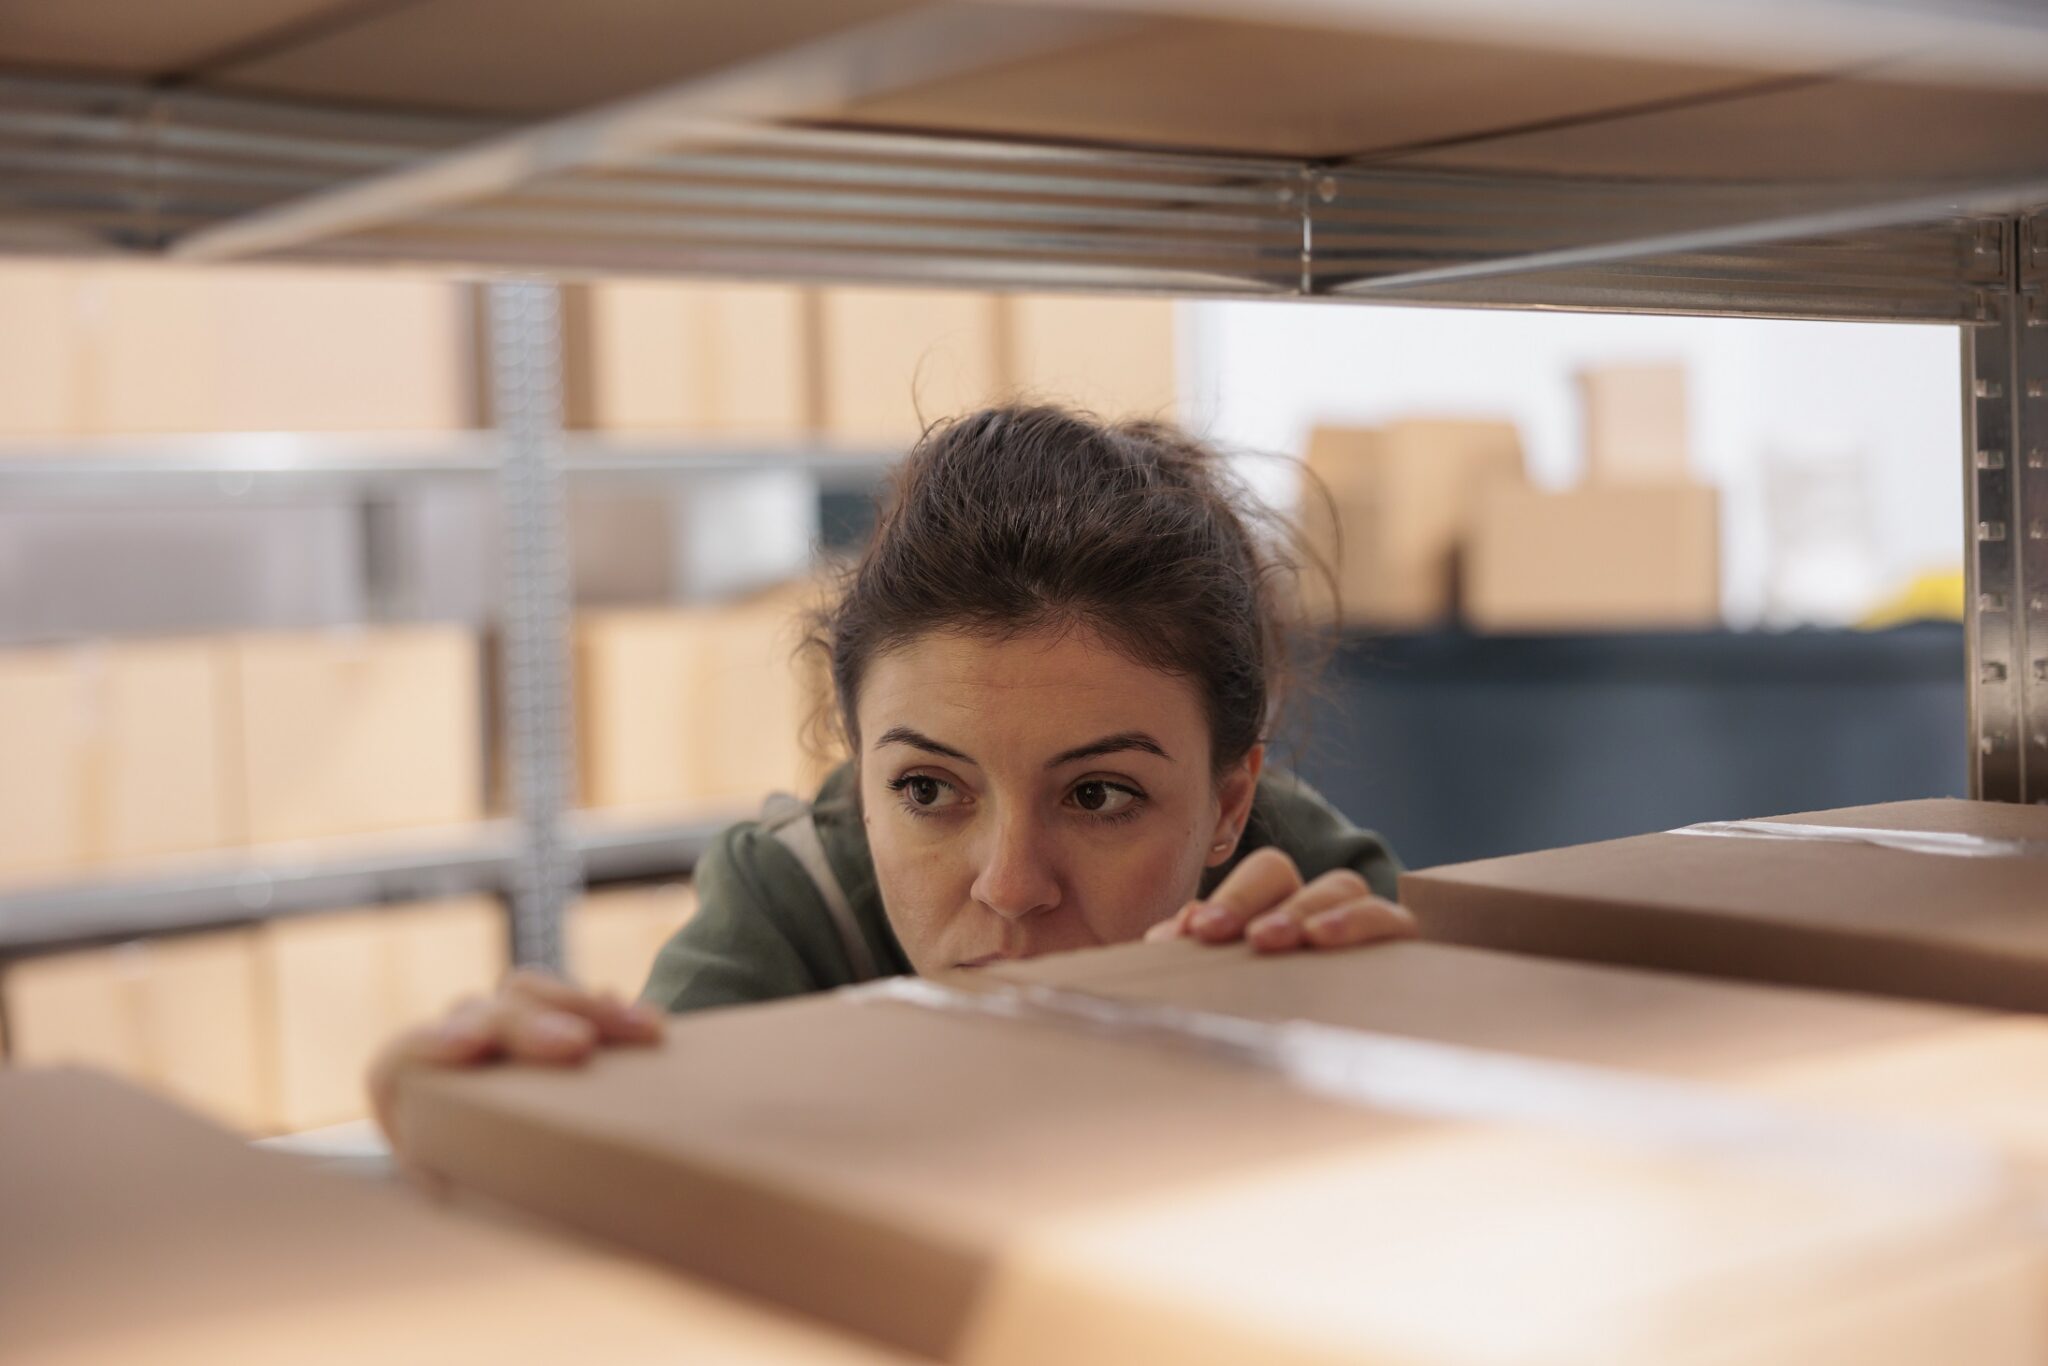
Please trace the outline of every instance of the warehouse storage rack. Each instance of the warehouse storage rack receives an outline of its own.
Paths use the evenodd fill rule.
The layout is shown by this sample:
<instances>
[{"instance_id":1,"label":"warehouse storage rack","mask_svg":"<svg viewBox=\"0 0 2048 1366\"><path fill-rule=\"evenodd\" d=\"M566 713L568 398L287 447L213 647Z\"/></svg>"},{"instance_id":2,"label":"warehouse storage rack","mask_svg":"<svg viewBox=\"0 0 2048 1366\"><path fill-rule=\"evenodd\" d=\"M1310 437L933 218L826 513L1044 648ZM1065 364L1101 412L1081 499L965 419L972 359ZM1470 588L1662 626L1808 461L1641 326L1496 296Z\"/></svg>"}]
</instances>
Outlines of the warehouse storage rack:
<instances>
[{"instance_id":1,"label":"warehouse storage rack","mask_svg":"<svg viewBox=\"0 0 2048 1366\"><path fill-rule=\"evenodd\" d=\"M495 443L467 473L495 478L504 519L501 682L517 814L460 851L252 876L251 913L302 909L434 879L508 878L521 961L560 964L560 913L592 861L661 844L687 858L688 831L601 837L572 812L568 578L555 279L623 273L1949 324L1963 329L1970 781L1983 798L2048 802L2048 220L2032 211L2048 202L2048 15L2018 0L1306 0L772 0L744 8L587 0L567 12L538 0L269 0L163 9L144 0L40 0L13 8L0 42L0 251L152 255L181 260L406 263L488 274ZM54 924L140 930L197 916L229 886L153 884L0 897L0 945L50 936ZM31 464L0 470L0 498L96 475ZM219 470L143 470L111 461L105 479L207 479ZM264 465L246 478L355 477Z\"/></svg>"}]
</instances>

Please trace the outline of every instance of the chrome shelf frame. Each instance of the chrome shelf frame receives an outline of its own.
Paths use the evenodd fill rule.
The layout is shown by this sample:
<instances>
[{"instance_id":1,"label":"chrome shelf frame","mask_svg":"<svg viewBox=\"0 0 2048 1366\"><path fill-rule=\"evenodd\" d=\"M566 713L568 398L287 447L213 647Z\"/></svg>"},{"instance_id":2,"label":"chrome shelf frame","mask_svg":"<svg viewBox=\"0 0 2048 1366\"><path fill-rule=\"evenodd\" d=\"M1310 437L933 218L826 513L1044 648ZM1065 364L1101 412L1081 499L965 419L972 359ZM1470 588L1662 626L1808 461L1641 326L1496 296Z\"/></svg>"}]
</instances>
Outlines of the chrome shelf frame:
<instances>
[{"instance_id":1,"label":"chrome shelf frame","mask_svg":"<svg viewBox=\"0 0 2048 1366\"><path fill-rule=\"evenodd\" d=\"M2013 1L1964 5L1947 0L1659 0L1508 6L1477 0L1013 0L872 6L879 20L812 27L781 45L628 97L518 119L323 105L165 83L69 80L0 71L0 251L419 265L517 279L497 286L492 363L502 434L422 461L297 459L253 444L243 459L34 461L0 466L0 497L93 498L110 489L221 499L493 474L508 512L506 697L511 700L510 765L528 778L522 798L520 958L556 962L559 906L589 854L564 833L568 754L563 487L567 480L771 467L754 455L582 449L561 431L546 358L560 343L551 292L531 277L638 273L1492 307L1914 322L1963 328L1972 789L1996 800L2048 801L2048 235L2048 149L2022 135L2048 105L2048 13ZM1752 79L1696 93L1692 103L1797 95L1869 77L1986 94L1963 117L1998 137L2000 157L1804 175L1543 170L1540 162L1472 162L1429 150L1671 114L1683 97L1345 156L1224 153L1197 145L935 128L865 117L877 102L960 81L1139 38L1158 25L1283 24L1332 37L1466 38L1496 50L1725 66ZM887 462L817 453L783 457L823 478L869 488Z\"/></svg>"}]
</instances>

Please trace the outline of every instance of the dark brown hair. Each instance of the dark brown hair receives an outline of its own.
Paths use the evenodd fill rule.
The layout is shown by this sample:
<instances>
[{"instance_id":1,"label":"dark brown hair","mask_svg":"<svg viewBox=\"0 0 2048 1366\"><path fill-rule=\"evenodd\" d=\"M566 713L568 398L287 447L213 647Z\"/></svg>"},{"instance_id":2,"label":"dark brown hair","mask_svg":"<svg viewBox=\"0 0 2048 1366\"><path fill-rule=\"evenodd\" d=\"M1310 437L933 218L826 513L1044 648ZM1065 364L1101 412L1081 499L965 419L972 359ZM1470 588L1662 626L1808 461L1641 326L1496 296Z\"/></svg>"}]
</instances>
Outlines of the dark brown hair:
<instances>
[{"instance_id":1,"label":"dark brown hair","mask_svg":"<svg viewBox=\"0 0 2048 1366\"><path fill-rule=\"evenodd\" d=\"M985 409L930 428L897 471L874 537L815 621L811 644L825 653L844 737L857 754L856 702L871 660L936 629L1004 637L1044 629L1094 628L1129 658L1194 682L1205 706L1218 773L1267 736L1305 637L1296 610L1300 551L1291 524L1259 503L1231 472L1221 452L1169 425L1152 421L1105 423L1057 406L1014 405Z\"/></svg>"}]
</instances>

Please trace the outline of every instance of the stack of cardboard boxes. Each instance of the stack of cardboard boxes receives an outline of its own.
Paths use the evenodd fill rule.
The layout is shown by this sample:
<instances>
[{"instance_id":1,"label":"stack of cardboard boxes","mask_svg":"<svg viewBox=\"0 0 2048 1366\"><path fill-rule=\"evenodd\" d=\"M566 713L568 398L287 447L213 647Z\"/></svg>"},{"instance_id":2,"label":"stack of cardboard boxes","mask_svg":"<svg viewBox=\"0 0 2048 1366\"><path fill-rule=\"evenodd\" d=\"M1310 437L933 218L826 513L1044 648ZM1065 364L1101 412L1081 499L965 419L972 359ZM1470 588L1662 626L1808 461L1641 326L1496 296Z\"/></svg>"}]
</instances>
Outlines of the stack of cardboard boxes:
<instances>
[{"instance_id":1,"label":"stack of cardboard boxes","mask_svg":"<svg viewBox=\"0 0 2048 1366\"><path fill-rule=\"evenodd\" d=\"M1582 486L1559 493L1497 484L1480 494L1466 557L1467 616L1473 626L1491 632L1707 629L1720 621L1719 510L1717 490L1694 481L1689 473L1684 372L1676 366L1629 366L1588 370L1578 377L1585 422L1586 475Z\"/></svg>"},{"instance_id":2,"label":"stack of cardboard boxes","mask_svg":"<svg viewBox=\"0 0 2048 1366\"><path fill-rule=\"evenodd\" d=\"M1395 629L1424 629L1461 621L1478 630L1500 633L1708 628L1719 622L1719 495L1688 475L1684 375L1677 367L1633 366L1589 370L1578 377L1586 424L1586 480L1562 493L1538 489L1527 480L1517 433L1505 422L1412 419L1375 429L1323 427L1311 434L1300 512L1307 545L1334 572L1335 597L1313 568L1305 580L1306 605L1319 617Z\"/></svg>"},{"instance_id":3,"label":"stack of cardboard boxes","mask_svg":"<svg viewBox=\"0 0 2048 1366\"><path fill-rule=\"evenodd\" d=\"M0 265L0 437L110 436L231 431L442 431L474 426L477 419L472 333L473 302L464 286L400 273L266 268L203 271L155 264Z\"/></svg>"},{"instance_id":4,"label":"stack of cardboard boxes","mask_svg":"<svg viewBox=\"0 0 2048 1366\"><path fill-rule=\"evenodd\" d=\"M571 426L608 432L689 434L755 443L816 438L855 449L901 449L931 422L1016 396L1074 404L1107 417L1173 417L1176 400L1174 312L1168 301L994 295L950 290L855 288L803 291L783 287L623 281L573 287L565 305L565 402Z\"/></svg>"}]
</instances>

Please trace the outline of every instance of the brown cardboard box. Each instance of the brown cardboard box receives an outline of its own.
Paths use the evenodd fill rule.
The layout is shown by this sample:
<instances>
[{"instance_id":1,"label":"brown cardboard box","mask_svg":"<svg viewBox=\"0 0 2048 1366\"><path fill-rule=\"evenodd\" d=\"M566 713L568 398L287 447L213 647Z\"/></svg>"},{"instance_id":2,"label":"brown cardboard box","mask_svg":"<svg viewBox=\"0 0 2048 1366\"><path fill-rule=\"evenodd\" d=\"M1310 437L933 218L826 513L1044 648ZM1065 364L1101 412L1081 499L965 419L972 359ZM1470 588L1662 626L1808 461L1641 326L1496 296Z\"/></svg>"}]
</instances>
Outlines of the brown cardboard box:
<instances>
[{"instance_id":1,"label":"brown cardboard box","mask_svg":"<svg viewBox=\"0 0 2048 1366\"><path fill-rule=\"evenodd\" d=\"M591 611L578 617L576 640L576 690L583 805L594 808L659 810L685 807L705 801L711 765L700 736L710 715L708 660L715 646L714 608Z\"/></svg>"},{"instance_id":2,"label":"brown cardboard box","mask_svg":"<svg viewBox=\"0 0 2048 1366\"><path fill-rule=\"evenodd\" d=\"M592 990L613 993L629 1001L637 998L648 981L655 958L666 943L695 914L695 891L687 882L654 887L608 890L587 896L571 907L565 926L567 968L572 979Z\"/></svg>"},{"instance_id":3,"label":"brown cardboard box","mask_svg":"<svg viewBox=\"0 0 2048 1366\"><path fill-rule=\"evenodd\" d=\"M1452 617L1458 596L1458 553L1470 530L1479 496L1496 485L1520 487L1525 476L1519 437L1511 423L1417 419L1378 429L1320 427L1311 434L1300 519L1309 545L1336 573L1341 613L1346 621L1409 627L1437 624ZM1312 572L1303 584L1311 610L1326 618L1332 610L1325 584Z\"/></svg>"},{"instance_id":4,"label":"brown cardboard box","mask_svg":"<svg viewBox=\"0 0 2048 1366\"><path fill-rule=\"evenodd\" d=\"M255 933L241 929L153 939L135 947L142 969L131 979L136 998L131 1016L136 1022L144 1077L162 1091L226 1125L247 1133L267 1133L270 1123L266 1044L261 1022Z\"/></svg>"},{"instance_id":5,"label":"brown cardboard box","mask_svg":"<svg viewBox=\"0 0 2048 1366\"><path fill-rule=\"evenodd\" d=\"M564 294L564 416L570 426L621 432L670 432L764 440L801 438L812 428L813 307L806 291L784 286L621 281L569 287Z\"/></svg>"},{"instance_id":6,"label":"brown cardboard box","mask_svg":"<svg viewBox=\"0 0 2048 1366\"><path fill-rule=\"evenodd\" d=\"M1009 380L1020 397L1074 406L1110 419L1131 417L1174 420L1177 406L1175 306L1171 301L1139 298L1019 295L1004 300Z\"/></svg>"},{"instance_id":7,"label":"brown cardboard box","mask_svg":"<svg viewBox=\"0 0 2048 1366\"><path fill-rule=\"evenodd\" d=\"M1465 558L1466 615L1476 629L1497 632L1522 632L1710 628L1720 623L1719 494L1699 485L1634 486L1588 487L1560 493L1496 486L1484 493Z\"/></svg>"},{"instance_id":8,"label":"brown cardboard box","mask_svg":"<svg viewBox=\"0 0 2048 1366\"><path fill-rule=\"evenodd\" d=\"M1679 365L1615 365L1582 370L1576 378L1583 411L1587 484L1671 484L1686 483L1689 473L1685 369Z\"/></svg>"},{"instance_id":9,"label":"brown cardboard box","mask_svg":"<svg viewBox=\"0 0 2048 1366\"><path fill-rule=\"evenodd\" d=\"M0 879L34 878L73 870L88 860L91 845L87 765L90 724L71 651L51 649L0 651L0 784Z\"/></svg>"},{"instance_id":10,"label":"brown cardboard box","mask_svg":"<svg viewBox=\"0 0 2048 1366\"><path fill-rule=\"evenodd\" d=\"M141 1040L135 984L146 970L141 946L131 944L19 958L4 965L0 980L9 1027L10 1060L18 1066L87 1065L139 1080L146 1074L147 1060Z\"/></svg>"},{"instance_id":11,"label":"brown cardboard box","mask_svg":"<svg viewBox=\"0 0 2048 1366\"><path fill-rule=\"evenodd\" d=\"M78 271L72 266L49 261L0 263L0 437L70 436L82 431L85 421L85 366L83 320L80 306Z\"/></svg>"},{"instance_id":12,"label":"brown cardboard box","mask_svg":"<svg viewBox=\"0 0 2048 1366\"><path fill-rule=\"evenodd\" d=\"M364 1078L376 1052L399 1028L394 991L392 912L383 907L282 918L266 922L256 930L264 1033L271 1043L270 1131L293 1132L361 1119L369 1112Z\"/></svg>"},{"instance_id":13,"label":"brown cardboard box","mask_svg":"<svg viewBox=\"0 0 2048 1366\"><path fill-rule=\"evenodd\" d=\"M826 290L820 297L820 413L825 434L850 445L890 450L906 448L932 422L959 416L1005 396L1002 310L997 297L977 293L860 288Z\"/></svg>"},{"instance_id":14,"label":"brown cardboard box","mask_svg":"<svg viewBox=\"0 0 2048 1366\"><path fill-rule=\"evenodd\" d=\"M719 607L595 612L580 616L577 637L579 730L583 801L593 808L663 810L754 810L770 791L810 794L833 759L815 753L811 722L828 686L815 660L797 651L801 614L817 596L815 585L801 583Z\"/></svg>"},{"instance_id":15,"label":"brown cardboard box","mask_svg":"<svg viewBox=\"0 0 2048 1366\"><path fill-rule=\"evenodd\" d=\"M229 698L238 723L231 737L245 840L261 843L462 823L481 817L481 685L477 641L467 630L446 625L321 632L242 635L230 640Z\"/></svg>"},{"instance_id":16,"label":"brown cardboard box","mask_svg":"<svg viewBox=\"0 0 2048 1366\"><path fill-rule=\"evenodd\" d=\"M1771 818L1764 825L1942 833L2020 842L2007 857L1962 857L1881 847L1858 839L1768 838L1664 833L1410 872L1402 877L1401 896L1432 939L1559 957L2015 1010L2048 1011L2048 856L2048 809L2003 803L1929 799Z\"/></svg>"},{"instance_id":17,"label":"brown cardboard box","mask_svg":"<svg viewBox=\"0 0 2048 1366\"><path fill-rule=\"evenodd\" d=\"M116 862L219 847L232 842L232 805L228 784L223 696L224 659L216 641L131 641L94 647L80 655L81 685L94 739L92 773L92 852L95 859Z\"/></svg>"},{"instance_id":18,"label":"brown cardboard box","mask_svg":"<svg viewBox=\"0 0 2048 1366\"><path fill-rule=\"evenodd\" d=\"M173 265L96 265L82 274L87 431L101 435L251 430L443 430L475 425L469 308L460 287L443 281L368 272L259 269L211 270Z\"/></svg>"},{"instance_id":19,"label":"brown cardboard box","mask_svg":"<svg viewBox=\"0 0 2048 1366\"><path fill-rule=\"evenodd\" d=\"M395 906L388 913L392 944L392 1009L396 1029L441 1017L459 999L492 994L509 968L509 931L506 907L493 897L473 896Z\"/></svg>"},{"instance_id":20,"label":"brown cardboard box","mask_svg":"<svg viewBox=\"0 0 2048 1366\"><path fill-rule=\"evenodd\" d=\"M320 1171L303 1157L259 1151L175 1108L90 1072L39 1071L0 1074L0 1357L15 1366L100 1366L145 1361L161 1366L355 1366L487 1361L504 1366L558 1366L561 1362L854 1363L885 1357L627 1258L437 1207L401 1185Z\"/></svg>"},{"instance_id":21,"label":"brown cardboard box","mask_svg":"<svg viewBox=\"0 0 2048 1366\"><path fill-rule=\"evenodd\" d=\"M840 994L678 1020L662 1049L607 1054L580 1072L419 1073L403 1081L398 1114L414 1156L458 1185L652 1253L927 1358L994 1366L1035 1362L1295 1363L2025 1361L2041 1350L2038 1250L2005 1228L1999 1204L1774 1160L1749 1142L1742 1163L1677 1149L1455 1123L1372 1102L1323 1100L1267 1069L1153 1032L1117 1040L1096 1029ZM1516 1094L1493 1054L1485 1067L1436 1075L1449 1104L1482 1116Z\"/></svg>"}]
</instances>

